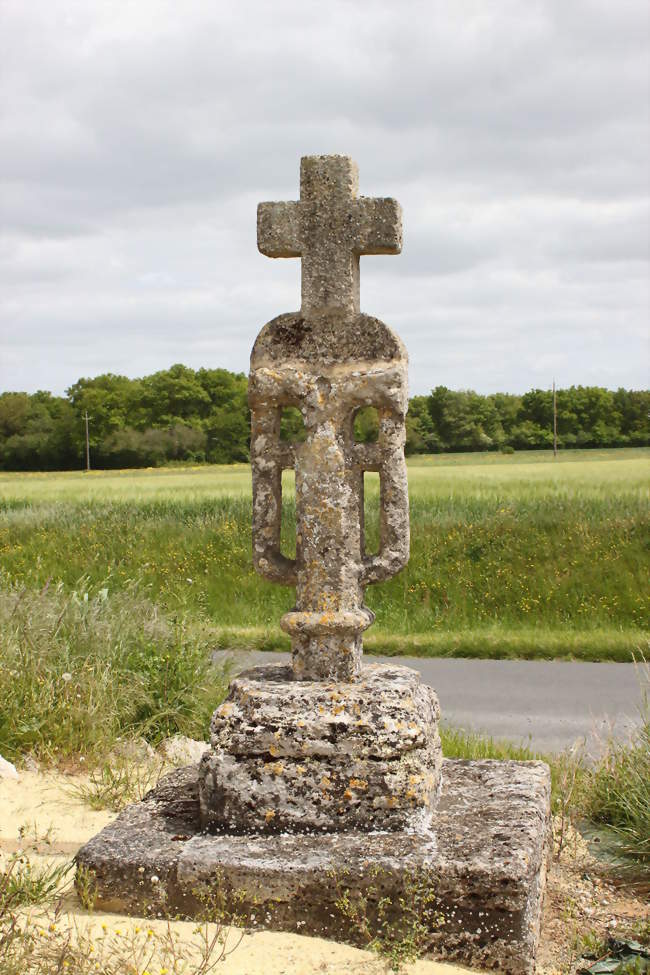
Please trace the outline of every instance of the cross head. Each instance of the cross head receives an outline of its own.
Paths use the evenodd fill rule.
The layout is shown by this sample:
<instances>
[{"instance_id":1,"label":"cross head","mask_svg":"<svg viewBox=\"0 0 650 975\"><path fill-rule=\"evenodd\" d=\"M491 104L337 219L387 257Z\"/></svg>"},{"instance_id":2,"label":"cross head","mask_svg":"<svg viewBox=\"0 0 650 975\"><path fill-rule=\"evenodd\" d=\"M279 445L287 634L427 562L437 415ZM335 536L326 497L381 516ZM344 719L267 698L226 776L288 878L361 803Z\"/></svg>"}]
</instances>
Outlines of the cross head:
<instances>
[{"instance_id":1,"label":"cross head","mask_svg":"<svg viewBox=\"0 0 650 975\"><path fill-rule=\"evenodd\" d=\"M258 207L258 248L264 255L275 258L302 257L302 294L301 311L305 316L334 313L352 315L360 312L359 280L359 257L363 255L400 253L402 244L401 207L395 199L358 197L358 167L350 157L335 155L303 156L301 164L299 201L261 203Z\"/></svg>"}]
</instances>

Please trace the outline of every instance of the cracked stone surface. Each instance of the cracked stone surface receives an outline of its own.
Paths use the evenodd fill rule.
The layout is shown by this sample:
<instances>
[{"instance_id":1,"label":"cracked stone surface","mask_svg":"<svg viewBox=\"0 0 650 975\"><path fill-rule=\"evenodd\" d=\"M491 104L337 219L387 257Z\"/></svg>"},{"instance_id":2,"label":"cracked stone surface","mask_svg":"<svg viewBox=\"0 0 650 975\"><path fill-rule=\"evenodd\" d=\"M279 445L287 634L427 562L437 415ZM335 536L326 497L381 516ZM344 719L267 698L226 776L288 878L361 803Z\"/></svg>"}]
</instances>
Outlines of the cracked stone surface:
<instances>
[{"instance_id":1,"label":"cracked stone surface","mask_svg":"<svg viewBox=\"0 0 650 975\"><path fill-rule=\"evenodd\" d=\"M296 606L280 620L282 628L291 636L294 672L297 678L355 680L360 673L363 633L375 617L363 603L364 589L370 583L389 578L406 565L409 552L408 490L404 456L405 418L408 403L407 354L400 340L378 319L359 313L359 256L366 254L398 254L402 248L401 209L396 200L359 198L357 165L345 156L312 156L301 159L300 201L261 203L258 209L258 248L269 257L302 257L302 300L300 312L280 315L263 328L252 350L248 397L252 413L251 458L253 482L253 558L256 569L268 580L296 587ZM280 551L282 500L281 473L284 468L296 468L296 558L291 560ZM380 472L380 546L377 555L367 553L363 520L364 471ZM353 430L355 414L366 405L377 409L379 432L377 443L355 443ZM302 411L306 435L304 442L291 444L280 441L281 413L289 405Z\"/></svg>"},{"instance_id":2,"label":"cracked stone surface","mask_svg":"<svg viewBox=\"0 0 650 975\"><path fill-rule=\"evenodd\" d=\"M206 891L217 883L235 912L243 912L255 925L272 930L295 931L359 943L359 936L334 905L343 886L354 896L375 886L395 904L412 890L413 878L422 880L436 893L435 912L443 915L444 925L432 920L428 948L432 956L518 975L533 973L538 940L541 904L549 846L550 771L545 763L443 760L440 795L433 824L426 830L330 833L325 835L290 834L212 835L201 831L197 766L173 772L141 802L130 807L80 850L76 861L96 874L97 908L137 914L195 916L201 912Z\"/></svg>"},{"instance_id":3,"label":"cracked stone surface","mask_svg":"<svg viewBox=\"0 0 650 975\"><path fill-rule=\"evenodd\" d=\"M419 674L408 667L375 664L364 667L357 682L312 682L296 680L290 667L259 667L241 674L231 683L228 698L214 714L211 725L211 751L204 754L199 772L202 821L210 830L240 832L325 831L403 829L415 821L426 823L431 817L439 784L442 753L438 731L439 707L434 690L420 682Z\"/></svg>"}]
</instances>

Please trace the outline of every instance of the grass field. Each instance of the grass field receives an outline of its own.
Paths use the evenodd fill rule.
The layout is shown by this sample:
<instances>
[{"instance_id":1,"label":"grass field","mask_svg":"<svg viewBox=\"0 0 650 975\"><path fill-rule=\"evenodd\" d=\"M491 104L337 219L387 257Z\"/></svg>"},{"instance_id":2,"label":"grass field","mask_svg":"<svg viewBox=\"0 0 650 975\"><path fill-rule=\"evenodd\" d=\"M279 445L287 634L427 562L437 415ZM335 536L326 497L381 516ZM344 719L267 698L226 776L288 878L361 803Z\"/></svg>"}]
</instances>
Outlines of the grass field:
<instances>
[{"instance_id":1,"label":"grass field","mask_svg":"<svg viewBox=\"0 0 650 975\"><path fill-rule=\"evenodd\" d=\"M366 600L378 616L364 643L369 650L393 653L582 658L629 660L633 652L648 648L644 629L648 613L648 482L650 452L639 448L605 451L566 451L555 462L549 452L445 455L409 459L412 551L409 567L392 581L369 589ZM168 616L197 624L213 643L277 648L287 646L277 620L292 605L293 591L265 583L251 570L250 471L246 465L226 467L54 474L0 474L0 561L2 586L35 589L61 582L66 592L110 595L133 589ZM286 477L283 519L284 549L290 554L295 534L292 482ZM371 480L367 500L367 525L371 542L377 533L377 486Z\"/></svg>"}]
</instances>

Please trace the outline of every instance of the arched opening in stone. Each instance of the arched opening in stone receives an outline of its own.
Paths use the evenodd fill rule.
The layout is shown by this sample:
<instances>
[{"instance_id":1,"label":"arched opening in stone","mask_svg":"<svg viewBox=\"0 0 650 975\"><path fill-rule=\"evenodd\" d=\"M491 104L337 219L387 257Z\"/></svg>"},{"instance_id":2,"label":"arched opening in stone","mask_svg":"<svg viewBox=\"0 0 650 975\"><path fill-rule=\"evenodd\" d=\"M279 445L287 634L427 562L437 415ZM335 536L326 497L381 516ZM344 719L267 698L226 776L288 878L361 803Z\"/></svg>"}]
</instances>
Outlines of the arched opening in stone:
<instances>
[{"instance_id":1,"label":"arched opening in stone","mask_svg":"<svg viewBox=\"0 0 650 975\"><path fill-rule=\"evenodd\" d=\"M286 558L295 559L296 555L296 529L295 506L295 472L292 468L282 470L282 493L281 502L282 506L281 517L280 551Z\"/></svg>"},{"instance_id":2,"label":"arched opening in stone","mask_svg":"<svg viewBox=\"0 0 650 975\"><path fill-rule=\"evenodd\" d=\"M363 471L363 554L368 555L378 554L380 543L380 486L379 473L372 471Z\"/></svg>"},{"instance_id":3,"label":"arched opening in stone","mask_svg":"<svg viewBox=\"0 0 650 975\"><path fill-rule=\"evenodd\" d=\"M360 443L366 443L377 442L379 435L379 414L377 409L372 406L365 406L356 411L353 418L353 437L355 442Z\"/></svg>"},{"instance_id":4,"label":"arched opening in stone","mask_svg":"<svg viewBox=\"0 0 650 975\"><path fill-rule=\"evenodd\" d=\"M303 415L300 409L294 405L288 405L281 408L280 425L280 439L282 442L295 443L302 443L306 438L306 432Z\"/></svg>"}]
</instances>

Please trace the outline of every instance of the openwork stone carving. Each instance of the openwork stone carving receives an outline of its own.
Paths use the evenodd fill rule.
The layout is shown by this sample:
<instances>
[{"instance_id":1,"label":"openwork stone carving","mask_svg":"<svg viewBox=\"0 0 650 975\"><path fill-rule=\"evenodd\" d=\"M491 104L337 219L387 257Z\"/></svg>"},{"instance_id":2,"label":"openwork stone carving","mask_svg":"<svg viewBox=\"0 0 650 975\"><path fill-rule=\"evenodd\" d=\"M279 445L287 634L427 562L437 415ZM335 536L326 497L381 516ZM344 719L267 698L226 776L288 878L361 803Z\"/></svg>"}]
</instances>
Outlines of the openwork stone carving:
<instances>
[{"instance_id":1,"label":"openwork stone carving","mask_svg":"<svg viewBox=\"0 0 650 975\"><path fill-rule=\"evenodd\" d=\"M405 416L408 402L406 350L397 336L381 321L359 312L359 256L367 254L398 254L402 248L401 209L395 200L358 197L358 169L352 159L342 156L312 156L301 159L300 201L259 204L258 211L258 248L269 257L302 257L302 304L300 312L280 315L262 328L251 354L249 397L252 414L251 456L253 477L253 553L255 568L270 581L296 586L296 607L282 618L281 627L291 635L294 677L307 680L354 680L360 675L363 632L375 618L362 601L366 585L391 577L407 563L409 551L408 489L404 456ZM296 559L291 561L280 552L282 469L296 468ZM375 556L364 551L364 471L378 471L380 476L380 549ZM354 415L365 406L375 407L379 417L379 441L369 444L354 443ZM289 444L280 441L281 413L286 406L298 407L304 417L305 442Z\"/></svg>"}]
</instances>

